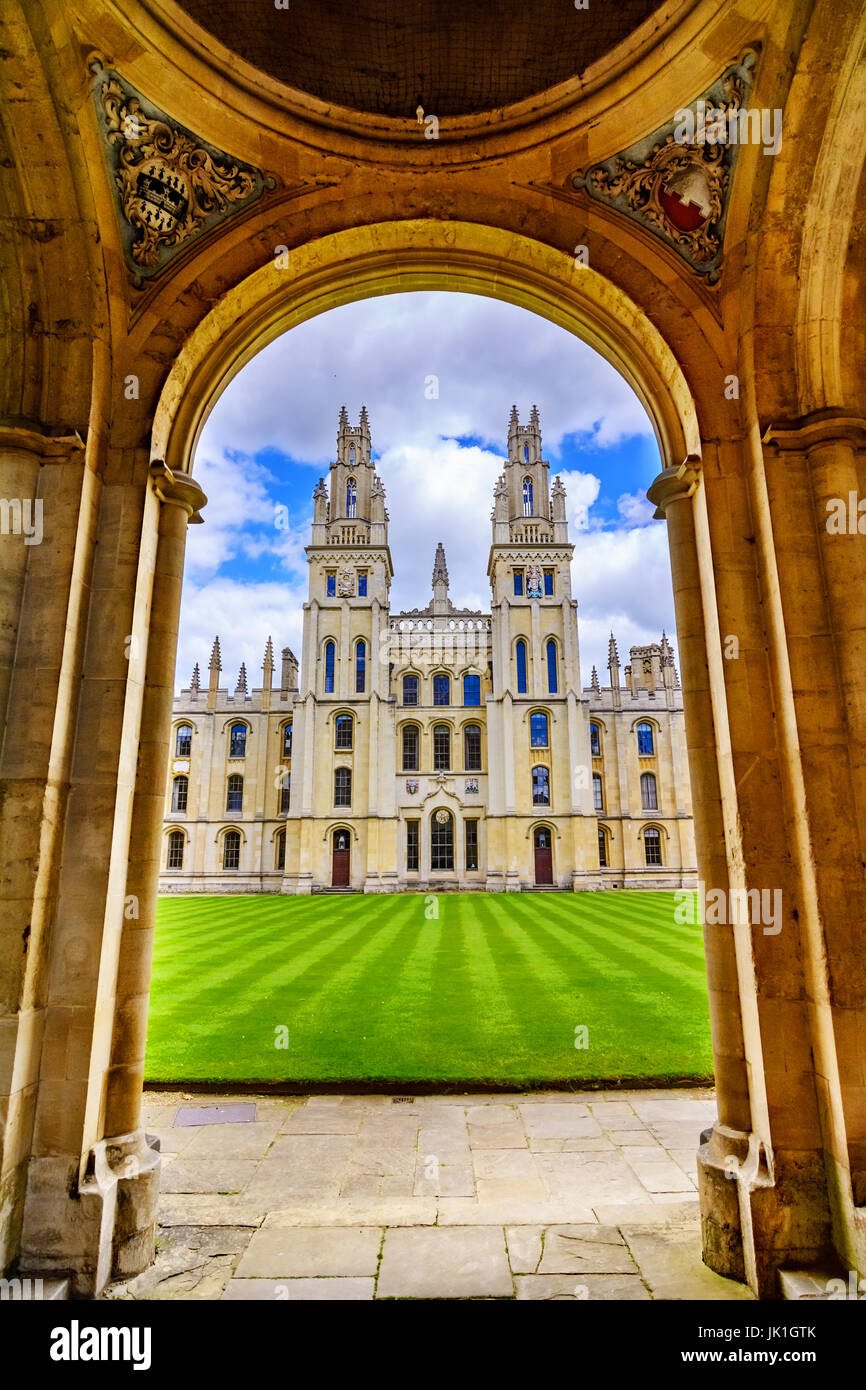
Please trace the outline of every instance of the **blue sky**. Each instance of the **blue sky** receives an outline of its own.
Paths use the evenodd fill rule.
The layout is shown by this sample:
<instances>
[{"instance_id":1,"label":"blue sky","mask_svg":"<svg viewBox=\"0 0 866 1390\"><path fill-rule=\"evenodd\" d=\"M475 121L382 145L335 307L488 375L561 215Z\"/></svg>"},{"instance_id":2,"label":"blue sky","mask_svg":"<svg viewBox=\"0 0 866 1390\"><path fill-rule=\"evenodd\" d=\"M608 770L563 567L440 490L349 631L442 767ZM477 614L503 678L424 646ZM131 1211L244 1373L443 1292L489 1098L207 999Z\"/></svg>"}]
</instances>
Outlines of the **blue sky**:
<instances>
[{"instance_id":1,"label":"blue sky","mask_svg":"<svg viewBox=\"0 0 866 1390\"><path fill-rule=\"evenodd\" d=\"M490 609L486 571L493 487L505 454L509 413L514 402L523 420L534 402L539 407L545 456L566 485L581 643L582 680L587 685L593 662L603 676L609 630L614 627L624 665L630 645L658 639L663 628L675 639L665 523L654 521L644 493L662 465L649 421L630 387L600 356L574 336L521 308L473 295L433 292L386 296L346 305L296 327L265 349L230 383L207 420L193 468L209 498L204 525L189 529L176 685L186 685L195 660L204 674L214 634L220 631L224 683L233 687L240 661L246 662L251 685L258 684L265 639L300 652L301 606L307 595L307 557L313 488L334 456L338 410L345 403L353 424L366 403L378 468L386 490L395 577L391 593L392 611L426 604L436 542L444 541L454 604Z\"/></svg>"}]
</instances>

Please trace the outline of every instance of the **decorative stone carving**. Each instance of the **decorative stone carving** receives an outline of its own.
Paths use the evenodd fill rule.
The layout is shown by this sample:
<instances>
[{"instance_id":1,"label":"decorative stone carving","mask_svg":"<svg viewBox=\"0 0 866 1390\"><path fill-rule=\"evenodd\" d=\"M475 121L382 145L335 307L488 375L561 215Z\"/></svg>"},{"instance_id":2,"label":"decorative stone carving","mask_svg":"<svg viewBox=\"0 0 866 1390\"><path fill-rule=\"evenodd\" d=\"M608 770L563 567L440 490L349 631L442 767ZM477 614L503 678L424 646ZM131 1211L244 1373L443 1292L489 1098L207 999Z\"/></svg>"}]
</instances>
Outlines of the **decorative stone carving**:
<instances>
[{"instance_id":1,"label":"decorative stone carving","mask_svg":"<svg viewBox=\"0 0 866 1390\"><path fill-rule=\"evenodd\" d=\"M526 567L526 594L530 597L543 597L543 570L540 564L532 563Z\"/></svg>"},{"instance_id":2,"label":"decorative stone carving","mask_svg":"<svg viewBox=\"0 0 866 1390\"><path fill-rule=\"evenodd\" d=\"M607 203L643 225L674 248L695 270L716 282L722 257L726 207L737 154L736 122L731 120L746 102L751 88L755 54L747 53L740 62L729 67L690 109L691 122L683 122L681 113L653 135L574 176L572 183L595 199ZM694 126L694 138L686 141L683 132L687 125Z\"/></svg>"},{"instance_id":3,"label":"decorative stone carving","mask_svg":"<svg viewBox=\"0 0 866 1390\"><path fill-rule=\"evenodd\" d=\"M406 791L410 794L414 794L417 792L419 783L416 778L410 778L406 780Z\"/></svg>"},{"instance_id":4,"label":"decorative stone carving","mask_svg":"<svg viewBox=\"0 0 866 1390\"><path fill-rule=\"evenodd\" d=\"M343 597L349 597L354 595L355 591L355 572L347 568L338 572L336 587L338 596Z\"/></svg>"},{"instance_id":5,"label":"decorative stone carving","mask_svg":"<svg viewBox=\"0 0 866 1390\"><path fill-rule=\"evenodd\" d=\"M450 813L444 808L441 808L435 812L435 818L438 823L443 824L447 823L450 817Z\"/></svg>"},{"instance_id":6,"label":"decorative stone carving","mask_svg":"<svg viewBox=\"0 0 866 1390\"><path fill-rule=\"evenodd\" d=\"M466 779L464 788L465 794L477 794L479 789L478 780L475 778Z\"/></svg>"},{"instance_id":7,"label":"decorative stone carving","mask_svg":"<svg viewBox=\"0 0 866 1390\"><path fill-rule=\"evenodd\" d=\"M124 250L136 284L158 272L181 246L258 197L274 180L265 178L260 171L226 155L172 121L137 92L117 74L100 68L96 76L95 93L100 124L110 153L116 197L123 233Z\"/></svg>"}]
</instances>

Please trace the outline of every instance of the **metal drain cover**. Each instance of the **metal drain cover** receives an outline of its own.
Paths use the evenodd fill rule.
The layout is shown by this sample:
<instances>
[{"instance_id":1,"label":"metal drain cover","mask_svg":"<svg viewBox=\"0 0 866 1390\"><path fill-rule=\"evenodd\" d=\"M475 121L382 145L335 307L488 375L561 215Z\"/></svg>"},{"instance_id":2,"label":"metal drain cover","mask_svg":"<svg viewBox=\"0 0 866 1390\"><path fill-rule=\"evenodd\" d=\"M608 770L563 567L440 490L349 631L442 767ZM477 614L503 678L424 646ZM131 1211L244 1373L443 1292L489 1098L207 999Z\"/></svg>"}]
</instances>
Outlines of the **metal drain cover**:
<instances>
[{"instance_id":1,"label":"metal drain cover","mask_svg":"<svg viewBox=\"0 0 866 1390\"><path fill-rule=\"evenodd\" d=\"M404 1096L392 1097L392 1103L397 1104L401 1103L412 1104L414 1103L415 1099L414 1097Z\"/></svg>"}]
</instances>

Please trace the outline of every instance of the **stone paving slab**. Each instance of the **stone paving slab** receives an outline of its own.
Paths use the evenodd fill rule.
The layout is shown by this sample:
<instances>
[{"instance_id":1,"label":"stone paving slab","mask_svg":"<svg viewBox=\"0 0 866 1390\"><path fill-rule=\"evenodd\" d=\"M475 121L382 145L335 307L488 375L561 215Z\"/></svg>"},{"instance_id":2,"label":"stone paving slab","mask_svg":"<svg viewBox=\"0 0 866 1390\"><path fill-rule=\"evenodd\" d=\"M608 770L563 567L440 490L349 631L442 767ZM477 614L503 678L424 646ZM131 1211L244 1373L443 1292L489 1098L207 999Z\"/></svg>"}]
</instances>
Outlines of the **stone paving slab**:
<instances>
[{"instance_id":1,"label":"stone paving slab","mask_svg":"<svg viewBox=\"0 0 866 1390\"><path fill-rule=\"evenodd\" d=\"M273 1122L256 1122L223 1126L213 1125L193 1129L193 1137L182 1151L187 1158L262 1159L277 1136L277 1126ZM183 1133L183 1130L173 1130L172 1133Z\"/></svg>"},{"instance_id":2,"label":"stone paving slab","mask_svg":"<svg viewBox=\"0 0 866 1390\"><path fill-rule=\"evenodd\" d=\"M515 1276L514 1283L518 1301L533 1300L591 1301L597 1300L634 1301L647 1300L651 1297L639 1275L635 1273L630 1275L539 1275Z\"/></svg>"},{"instance_id":3,"label":"stone paving slab","mask_svg":"<svg viewBox=\"0 0 866 1390\"><path fill-rule=\"evenodd\" d=\"M382 1241L383 1229L374 1227L352 1228L309 1227L299 1228L271 1226L258 1230L251 1237L236 1272L238 1278L259 1277L278 1279L282 1277L353 1276L375 1275Z\"/></svg>"},{"instance_id":4,"label":"stone paving slab","mask_svg":"<svg viewBox=\"0 0 866 1390\"><path fill-rule=\"evenodd\" d=\"M267 1205L260 1203L252 1203L243 1195L185 1194L174 1194L163 1192L160 1197L159 1208L159 1225L167 1228L192 1224L199 1226L242 1226L257 1227L261 1225L268 1213Z\"/></svg>"},{"instance_id":5,"label":"stone paving slab","mask_svg":"<svg viewBox=\"0 0 866 1390\"><path fill-rule=\"evenodd\" d=\"M755 1300L750 1288L718 1275L701 1261L699 1226L671 1226L661 1230L623 1225L623 1234L643 1277L655 1298L669 1300Z\"/></svg>"},{"instance_id":6,"label":"stone paving slab","mask_svg":"<svg viewBox=\"0 0 866 1390\"><path fill-rule=\"evenodd\" d=\"M373 1299L375 1280L371 1277L314 1277L277 1280L252 1278L230 1279L221 1301L369 1301Z\"/></svg>"},{"instance_id":7,"label":"stone paving slab","mask_svg":"<svg viewBox=\"0 0 866 1390\"><path fill-rule=\"evenodd\" d=\"M442 1206L435 1198L410 1197L410 1198L372 1199L361 1201L334 1201L329 1204L295 1203L269 1210L263 1222L264 1227L327 1226L361 1226L366 1225L399 1226L433 1225L437 1220L438 1208Z\"/></svg>"},{"instance_id":8,"label":"stone paving slab","mask_svg":"<svg viewBox=\"0 0 866 1390\"><path fill-rule=\"evenodd\" d=\"M420 1298L513 1297L513 1289L502 1228L449 1229L427 1228L389 1229L386 1233L377 1287L377 1298Z\"/></svg>"},{"instance_id":9,"label":"stone paving slab","mask_svg":"<svg viewBox=\"0 0 866 1390\"><path fill-rule=\"evenodd\" d=\"M162 1190L167 1193L219 1193L226 1194L242 1192L257 1173L258 1165L252 1160L204 1158L200 1159L180 1157L163 1167L161 1183Z\"/></svg>"}]
</instances>

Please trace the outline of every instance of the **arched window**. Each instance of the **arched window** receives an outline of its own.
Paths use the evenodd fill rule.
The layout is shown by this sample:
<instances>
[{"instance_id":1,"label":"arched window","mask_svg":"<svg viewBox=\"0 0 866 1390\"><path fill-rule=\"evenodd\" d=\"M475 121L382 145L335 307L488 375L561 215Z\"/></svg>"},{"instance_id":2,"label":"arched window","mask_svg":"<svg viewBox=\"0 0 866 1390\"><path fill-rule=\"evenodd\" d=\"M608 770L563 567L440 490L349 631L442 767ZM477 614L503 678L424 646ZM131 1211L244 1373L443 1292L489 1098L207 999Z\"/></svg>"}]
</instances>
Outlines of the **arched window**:
<instances>
[{"instance_id":1,"label":"arched window","mask_svg":"<svg viewBox=\"0 0 866 1390\"><path fill-rule=\"evenodd\" d=\"M523 453L524 461L529 461L530 454L528 442L523 445Z\"/></svg>"},{"instance_id":2,"label":"arched window","mask_svg":"<svg viewBox=\"0 0 866 1390\"><path fill-rule=\"evenodd\" d=\"M239 866L239 862L241 838L240 833L236 831L227 831L223 838L223 862L222 866L224 870L236 870Z\"/></svg>"},{"instance_id":3,"label":"arched window","mask_svg":"<svg viewBox=\"0 0 866 1390\"><path fill-rule=\"evenodd\" d=\"M241 812L243 800L243 777L239 774L233 774L228 777L227 786L227 793L226 808L227 812Z\"/></svg>"},{"instance_id":4,"label":"arched window","mask_svg":"<svg viewBox=\"0 0 866 1390\"><path fill-rule=\"evenodd\" d=\"M438 674L433 676L433 705L444 706L450 705L450 678L444 674Z\"/></svg>"},{"instance_id":5,"label":"arched window","mask_svg":"<svg viewBox=\"0 0 866 1390\"><path fill-rule=\"evenodd\" d=\"M523 479L523 514L528 517L533 515L533 486L531 478L528 476ZM525 457L528 462L528 446L525 446Z\"/></svg>"},{"instance_id":6,"label":"arched window","mask_svg":"<svg viewBox=\"0 0 866 1390\"><path fill-rule=\"evenodd\" d=\"M447 725L435 725L433 732L433 765L435 771L444 770L450 770L451 764L451 731Z\"/></svg>"},{"instance_id":7,"label":"arched window","mask_svg":"<svg viewBox=\"0 0 866 1390\"><path fill-rule=\"evenodd\" d=\"M481 702L481 691L480 676L476 674L465 674L463 680L463 700L464 706L480 706Z\"/></svg>"},{"instance_id":8,"label":"arched window","mask_svg":"<svg viewBox=\"0 0 866 1390\"><path fill-rule=\"evenodd\" d=\"M431 822L431 871L454 871L454 824L452 815L448 810L442 808L432 813Z\"/></svg>"},{"instance_id":9,"label":"arched window","mask_svg":"<svg viewBox=\"0 0 866 1390\"><path fill-rule=\"evenodd\" d=\"M530 715L530 737L531 747L549 747L548 717L545 712L536 711Z\"/></svg>"},{"instance_id":10,"label":"arched window","mask_svg":"<svg viewBox=\"0 0 866 1390\"><path fill-rule=\"evenodd\" d=\"M175 757L180 758L187 758L191 755L192 726L188 724L183 724L177 727L176 736Z\"/></svg>"},{"instance_id":11,"label":"arched window","mask_svg":"<svg viewBox=\"0 0 866 1390\"><path fill-rule=\"evenodd\" d=\"M415 725L404 725L402 731L402 771L419 771L419 728Z\"/></svg>"},{"instance_id":12,"label":"arched window","mask_svg":"<svg viewBox=\"0 0 866 1390\"><path fill-rule=\"evenodd\" d=\"M600 736L600 730L597 724L591 722L590 727L591 757L601 757Z\"/></svg>"},{"instance_id":13,"label":"arched window","mask_svg":"<svg viewBox=\"0 0 866 1390\"><path fill-rule=\"evenodd\" d=\"M651 724L647 722L642 722L637 725L638 751L640 756L654 756L654 741L653 728Z\"/></svg>"},{"instance_id":14,"label":"arched window","mask_svg":"<svg viewBox=\"0 0 866 1390\"><path fill-rule=\"evenodd\" d=\"M526 642L521 639L516 643L515 652L516 656L517 690L518 694L527 694L527 651Z\"/></svg>"},{"instance_id":15,"label":"arched window","mask_svg":"<svg viewBox=\"0 0 866 1390\"><path fill-rule=\"evenodd\" d=\"M324 655L324 689L325 693L334 693L335 652L335 645L333 641L329 641L325 644Z\"/></svg>"},{"instance_id":16,"label":"arched window","mask_svg":"<svg viewBox=\"0 0 866 1390\"><path fill-rule=\"evenodd\" d=\"M278 871L285 870L286 839L286 835L285 831L280 831L276 838L276 851L275 866Z\"/></svg>"},{"instance_id":17,"label":"arched window","mask_svg":"<svg viewBox=\"0 0 866 1390\"><path fill-rule=\"evenodd\" d=\"M533 805L550 805L550 782L549 771L547 767L540 765L532 768L532 787Z\"/></svg>"},{"instance_id":18,"label":"arched window","mask_svg":"<svg viewBox=\"0 0 866 1390\"><path fill-rule=\"evenodd\" d=\"M658 829L649 826L643 833L645 849L645 861L648 866L657 866L662 864L661 845L661 836Z\"/></svg>"},{"instance_id":19,"label":"arched window","mask_svg":"<svg viewBox=\"0 0 866 1390\"><path fill-rule=\"evenodd\" d=\"M654 810L658 809L657 791L657 784L655 775L651 773L642 773L640 779L642 804L642 808L648 810Z\"/></svg>"},{"instance_id":20,"label":"arched window","mask_svg":"<svg viewBox=\"0 0 866 1390\"><path fill-rule=\"evenodd\" d=\"M344 767L339 767L334 770L334 807L349 807L351 803L351 769Z\"/></svg>"},{"instance_id":21,"label":"arched window","mask_svg":"<svg viewBox=\"0 0 866 1390\"><path fill-rule=\"evenodd\" d=\"M549 694L557 693L558 687L557 654L556 642L552 639L549 639L546 645L546 650L548 677L548 684Z\"/></svg>"},{"instance_id":22,"label":"arched window","mask_svg":"<svg viewBox=\"0 0 866 1390\"><path fill-rule=\"evenodd\" d=\"M595 810L599 811L603 810L603 787L601 775L597 773L593 773L592 777L593 797L593 805Z\"/></svg>"},{"instance_id":23,"label":"arched window","mask_svg":"<svg viewBox=\"0 0 866 1390\"><path fill-rule=\"evenodd\" d=\"M292 754L292 724L290 723L284 727L283 734L283 758L291 758Z\"/></svg>"},{"instance_id":24,"label":"arched window","mask_svg":"<svg viewBox=\"0 0 866 1390\"><path fill-rule=\"evenodd\" d=\"M290 809L291 774L285 771L282 775L280 789L280 814L287 814Z\"/></svg>"},{"instance_id":25,"label":"arched window","mask_svg":"<svg viewBox=\"0 0 866 1390\"><path fill-rule=\"evenodd\" d=\"M356 481L354 477L350 477L347 482L346 501L346 516L349 518L355 518L356 514ZM352 448L351 455L352 453L351 462L354 462L354 451Z\"/></svg>"},{"instance_id":26,"label":"arched window","mask_svg":"<svg viewBox=\"0 0 866 1390\"><path fill-rule=\"evenodd\" d=\"M607 837L604 829L599 828L598 833L598 843L599 867L608 867L607 841Z\"/></svg>"},{"instance_id":27,"label":"arched window","mask_svg":"<svg viewBox=\"0 0 866 1390\"><path fill-rule=\"evenodd\" d=\"M240 723L232 725L230 733L230 745L229 756L233 758L241 758L245 757L247 734L247 725Z\"/></svg>"},{"instance_id":28,"label":"arched window","mask_svg":"<svg viewBox=\"0 0 866 1390\"><path fill-rule=\"evenodd\" d=\"M482 763L481 729L479 725L468 724L464 730L464 767L466 771L482 771Z\"/></svg>"},{"instance_id":29,"label":"arched window","mask_svg":"<svg viewBox=\"0 0 866 1390\"><path fill-rule=\"evenodd\" d=\"M171 804L172 812L186 812L187 808L189 778L183 775L173 778L172 791L172 802Z\"/></svg>"},{"instance_id":30,"label":"arched window","mask_svg":"<svg viewBox=\"0 0 866 1390\"><path fill-rule=\"evenodd\" d=\"M413 674L408 674L403 677L402 685L403 699L403 706L417 706L419 702L419 679L417 675Z\"/></svg>"},{"instance_id":31,"label":"arched window","mask_svg":"<svg viewBox=\"0 0 866 1390\"><path fill-rule=\"evenodd\" d=\"M366 643L362 640L356 644L355 677L355 683L356 693L364 693L365 689L366 667Z\"/></svg>"},{"instance_id":32,"label":"arched window","mask_svg":"<svg viewBox=\"0 0 866 1390\"><path fill-rule=\"evenodd\" d=\"M184 845L184 834L179 831L172 831L168 837L167 870L179 870L183 869Z\"/></svg>"},{"instance_id":33,"label":"arched window","mask_svg":"<svg viewBox=\"0 0 866 1390\"><path fill-rule=\"evenodd\" d=\"M353 720L351 715L343 714L337 717L335 721L335 750L351 750L353 746Z\"/></svg>"}]
</instances>

